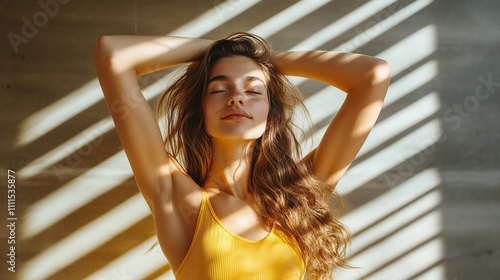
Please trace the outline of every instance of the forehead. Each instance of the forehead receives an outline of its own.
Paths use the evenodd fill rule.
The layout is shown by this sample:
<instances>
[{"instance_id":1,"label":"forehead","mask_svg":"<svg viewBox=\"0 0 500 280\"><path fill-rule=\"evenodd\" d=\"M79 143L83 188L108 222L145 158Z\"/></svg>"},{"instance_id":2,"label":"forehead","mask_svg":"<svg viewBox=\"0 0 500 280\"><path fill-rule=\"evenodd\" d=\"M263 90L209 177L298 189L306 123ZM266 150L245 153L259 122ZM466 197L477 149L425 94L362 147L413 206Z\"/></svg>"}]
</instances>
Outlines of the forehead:
<instances>
[{"instance_id":1,"label":"forehead","mask_svg":"<svg viewBox=\"0 0 500 280\"><path fill-rule=\"evenodd\" d=\"M261 80L265 83L267 80L267 76L262 70L259 64L258 64L253 60L245 56L238 55L236 56L232 56L224 57L218 60L214 67L211 71L209 75L209 80L217 76L225 76L229 79L234 80L250 77L255 77Z\"/></svg>"}]
</instances>

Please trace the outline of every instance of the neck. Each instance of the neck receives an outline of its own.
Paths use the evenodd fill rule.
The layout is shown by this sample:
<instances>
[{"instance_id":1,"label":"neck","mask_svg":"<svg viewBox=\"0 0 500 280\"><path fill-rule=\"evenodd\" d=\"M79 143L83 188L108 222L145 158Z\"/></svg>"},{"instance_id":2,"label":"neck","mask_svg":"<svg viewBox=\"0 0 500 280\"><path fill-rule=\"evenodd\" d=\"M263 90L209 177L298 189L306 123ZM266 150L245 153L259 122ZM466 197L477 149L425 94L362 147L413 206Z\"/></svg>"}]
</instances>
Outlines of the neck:
<instances>
[{"instance_id":1,"label":"neck","mask_svg":"<svg viewBox=\"0 0 500 280\"><path fill-rule=\"evenodd\" d=\"M206 188L213 188L218 190L238 197L242 199L248 198L248 178L250 171L251 158L254 146L254 140L247 140L243 141L239 140L226 140L222 141L218 139L212 138L213 159L210 168L209 174L205 183Z\"/></svg>"}]
</instances>

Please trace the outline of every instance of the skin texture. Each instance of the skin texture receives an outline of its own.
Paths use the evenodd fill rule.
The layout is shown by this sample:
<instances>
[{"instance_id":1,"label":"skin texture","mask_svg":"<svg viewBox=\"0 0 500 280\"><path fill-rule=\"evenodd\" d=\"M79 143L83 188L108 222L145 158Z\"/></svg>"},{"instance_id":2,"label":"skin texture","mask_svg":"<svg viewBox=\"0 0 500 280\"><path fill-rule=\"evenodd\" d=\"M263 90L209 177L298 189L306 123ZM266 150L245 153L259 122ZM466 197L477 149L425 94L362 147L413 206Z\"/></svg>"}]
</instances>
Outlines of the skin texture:
<instances>
[{"instance_id":1,"label":"skin texture","mask_svg":"<svg viewBox=\"0 0 500 280\"><path fill-rule=\"evenodd\" d=\"M188 250L194 233L202 196L199 186L190 178L176 160L165 152L163 141L155 116L138 86L137 76L175 65L196 60L212 41L208 40L174 37L138 36L102 36L97 42L94 56L97 74L117 131L132 168L138 186L153 214L159 243L173 270L177 270ZM266 79L253 62L241 57L222 58L211 73L211 78L221 75L226 78L210 83L204 100L206 127L212 137L214 156L205 185L216 213L226 227L234 233L251 240L261 240L269 231L259 224L251 199L247 191L247 181L249 170L249 159L253 150L252 141L262 134L268 109L267 96L249 93L261 87L257 80L250 81L245 77L253 76ZM317 51L276 53L276 64L284 74L300 76L316 80L338 88L347 93L346 100L327 130L318 147L303 159L311 164L316 176L327 183L333 191L340 179L354 159L376 121L389 84L390 72L386 61L364 55ZM251 119L220 119L227 111L240 108L250 115ZM224 88L224 92L209 93L220 89Z\"/></svg>"},{"instance_id":2,"label":"skin texture","mask_svg":"<svg viewBox=\"0 0 500 280\"><path fill-rule=\"evenodd\" d=\"M232 56L220 59L210 74L206 94L203 99L205 111L205 125L211 138L214 155L210 173L204 185L211 195L211 200L216 212L226 227L232 231L248 239L255 240L262 239L269 233L259 225L256 213L252 209L252 201L246 192L249 167L247 159L251 153L253 141L261 136L265 130L269 107L266 85L266 76L254 61L244 56ZM238 116L242 113L249 116Z\"/></svg>"},{"instance_id":3,"label":"skin texture","mask_svg":"<svg viewBox=\"0 0 500 280\"><path fill-rule=\"evenodd\" d=\"M260 137L264 132L269 109L269 103L267 95L266 77L258 65L252 60L244 56L233 56L223 58L218 61L209 77L209 83L203 101L205 113L205 126L213 141L223 143L228 140L254 140ZM250 115L248 116L240 116L241 113Z\"/></svg>"}]
</instances>

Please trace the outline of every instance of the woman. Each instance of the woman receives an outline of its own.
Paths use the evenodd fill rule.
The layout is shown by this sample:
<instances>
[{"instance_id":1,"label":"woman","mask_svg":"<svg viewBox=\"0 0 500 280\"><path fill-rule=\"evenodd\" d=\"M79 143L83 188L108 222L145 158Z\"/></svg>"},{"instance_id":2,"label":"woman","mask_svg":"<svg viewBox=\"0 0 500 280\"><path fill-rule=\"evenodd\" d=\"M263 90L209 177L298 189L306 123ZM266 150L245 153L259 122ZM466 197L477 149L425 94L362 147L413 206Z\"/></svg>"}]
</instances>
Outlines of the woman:
<instances>
[{"instance_id":1,"label":"woman","mask_svg":"<svg viewBox=\"0 0 500 280\"><path fill-rule=\"evenodd\" d=\"M389 84L389 67L385 61L364 55L321 51L287 52L273 52L262 38L246 33L238 33L218 41L178 37L102 36L96 45L95 60L98 77L119 136L131 165L139 188L152 212L159 243L173 270L177 279L301 279L305 272L313 279L329 279L335 266L347 267L345 252L350 236L338 219L340 209L334 210L328 202L338 182L363 144L379 113ZM348 93L345 101L317 147L302 159L292 121L293 109L302 105L300 96L283 75L302 76L334 86ZM191 62L185 72L162 96L158 105L159 118L166 117L166 136L164 141L153 112L141 93L136 76L172 66Z\"/></svg>"}]
</instances>

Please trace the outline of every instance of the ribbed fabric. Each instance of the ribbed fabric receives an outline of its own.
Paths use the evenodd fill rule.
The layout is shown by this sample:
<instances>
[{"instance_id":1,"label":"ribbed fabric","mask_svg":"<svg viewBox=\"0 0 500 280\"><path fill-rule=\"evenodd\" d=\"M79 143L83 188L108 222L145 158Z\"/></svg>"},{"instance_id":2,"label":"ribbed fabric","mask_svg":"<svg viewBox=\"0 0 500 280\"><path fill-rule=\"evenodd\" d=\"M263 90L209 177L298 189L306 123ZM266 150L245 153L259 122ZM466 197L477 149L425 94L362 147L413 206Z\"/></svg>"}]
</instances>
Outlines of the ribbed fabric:
<instances>
[{"instance_id":1,"label":"ribbed fabric","mask_svg":"<svg viewBox=\"0 0 500 280\"><path fill-rule=\"evenodd\" d=\"M202 189L203 197L194 236L187 254L175 274L176 280L244 280L248 279L255 280L301 280L305 272L305 267L298 248L294 239L289 238L279 231L274 226L266 238L259 241L252 241L241 237L229 231L219 220L212 207L206 191Z\"/></svg>"}]
</instances>

